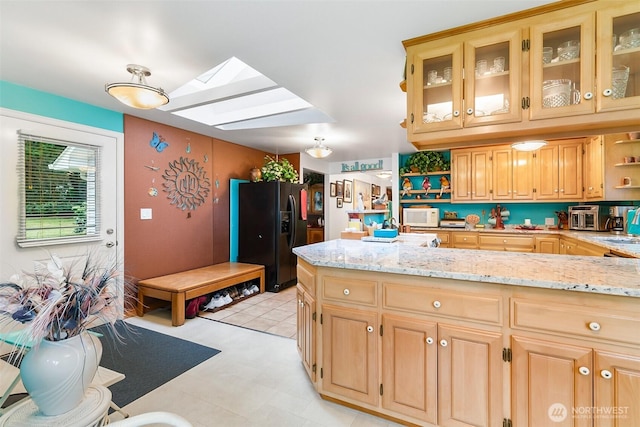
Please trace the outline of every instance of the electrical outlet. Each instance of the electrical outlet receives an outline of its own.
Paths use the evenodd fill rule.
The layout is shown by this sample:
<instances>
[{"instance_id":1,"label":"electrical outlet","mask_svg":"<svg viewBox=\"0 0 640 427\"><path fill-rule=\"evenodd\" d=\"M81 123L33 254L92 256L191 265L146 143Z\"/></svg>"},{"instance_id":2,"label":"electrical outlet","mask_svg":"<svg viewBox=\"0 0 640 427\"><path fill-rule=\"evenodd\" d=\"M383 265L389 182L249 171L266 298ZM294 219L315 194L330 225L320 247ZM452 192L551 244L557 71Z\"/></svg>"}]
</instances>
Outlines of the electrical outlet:
<instances>
[{"instance_id":1,"label":"electrical outlet","mask_svg":"<svg viewBox=\"0 0 640 427\"><path fill-rule=\"evenodd\" d=\"M152 219L152 209L150 208L141 208L140 211L140 219L143 220L148 220Z\"/></svg>"},{"instance_id":2,"label":"electrical outlet","mask_svg":"<svg viewBox=\"0 0 640 427\"><path fill-rule=\"evenodd\" d=\"M551 217L552 218L545 218L545 225L548 226L553 226L555 223L555 218Z\"/></svg>"}]
</instances>

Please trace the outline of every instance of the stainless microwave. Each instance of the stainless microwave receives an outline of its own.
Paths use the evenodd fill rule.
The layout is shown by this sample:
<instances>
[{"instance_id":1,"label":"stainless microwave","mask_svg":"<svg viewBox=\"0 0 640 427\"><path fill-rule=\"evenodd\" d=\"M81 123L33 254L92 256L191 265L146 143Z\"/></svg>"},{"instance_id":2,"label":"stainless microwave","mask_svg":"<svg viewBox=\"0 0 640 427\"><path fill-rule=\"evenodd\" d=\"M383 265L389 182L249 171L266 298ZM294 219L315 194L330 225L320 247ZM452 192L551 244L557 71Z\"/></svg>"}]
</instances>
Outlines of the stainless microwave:
<instances>
[{"instance_id":1,"label":"stainless microwave","mask_svg":"<svg viewBox=\"0 0 640 427\"><path fill-rule=\"evenodd\" d=\"M606 222L609 212L609 206L589 205L569 206L569 216L568 220L569 224L569 229L576 230L599 231L606 231Z\"/></svg>"}]
</instances>

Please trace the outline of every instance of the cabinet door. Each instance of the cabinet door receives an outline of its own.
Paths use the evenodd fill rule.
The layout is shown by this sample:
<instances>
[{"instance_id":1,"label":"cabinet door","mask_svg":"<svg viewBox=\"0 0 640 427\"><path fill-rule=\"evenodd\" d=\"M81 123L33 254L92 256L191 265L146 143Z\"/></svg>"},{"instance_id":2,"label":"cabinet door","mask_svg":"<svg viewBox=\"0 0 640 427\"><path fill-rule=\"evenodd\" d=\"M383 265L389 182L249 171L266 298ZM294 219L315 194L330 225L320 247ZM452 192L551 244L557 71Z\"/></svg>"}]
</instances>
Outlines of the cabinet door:
<instances>
[{"instance_id":1,"label":"cabinet door","mask_svg":"<svg viewBox=\"0 0 640 427\"><path fill-rule=\"evenodd\" d=\"M512 151L511 147L506 147L502 149L493 149L491 158L492 160L492 196L493 200L511 200L513 197L513 189L512 182L513 174Z\"/></svg>"},{"instance_id":2,"label":"cabinet door","mask_svg":"<svg viewBox=\"0 0 640 427\"><path fill-rule=\"evenodd\" d=\"M628 32L631 28L639 28L640 18L640 3L632 1L618 4L611 8L604 8L597 12L597 30L598 68L597 72L599 93L596 94L597 107L598 111L607 111L637 108L640 103L640 46L638 41L629 41Z\"/></svg>"},{"instance_id":3,"label":"cabinet door","mask_svg":"<svg viewBox=\"0 0 640 427\"><path fill-rule=\"evenodd\" d=\"M472 167L471 158L471 151L465 150L453 150L451 153L451 164L452 174L451 178L452 192L452 201L467 201L471 200L471 190L473 177L471 167Z\"/></svg>"},{"instance_id":4,"label":"cabinet door","mask_svg":"<svg viewBox=\"0 0 640 427\"><path fill-rule=\"evenodd\" d=\"M535 197L538 200L549 200L558 199L559 188L558 150L558 145L548 145L538 150L535 154L536 163L534 169Z\"/></svg>"},{"instance_id":5,"label":"cabinet door","mask_svg":"<svg viewBox=\"0 0 640 427\"><path fill-rule=\"evenodd\" d=\"M490 149L485 151L474 151L471 155L472 166L471 185L471 196L472 200L491 200L492 171L491 170L491 153Z\"/></svg>"},{"instance_id":6,"label":"cabinet door","mask_svg":"<svg viewBox=\"0 0 640 427\"><path fill-rule=\"evenodd\" d=\"M503 389L502 334L451 325L438 324L438 372L439 394L438 410L440 426L493 426L502 425L503 413Z\"/></svg>"},{"instance_id":7,"label":"cabinet door","mask_svg":"<svg viewBox=\"0 0 640 427\"><path fill-rule=\"evenodd\" d=\"M515 200L534 200L534 160L533 153L529 151L522 151L512 150L513 171L512 172L512 198Z\"/></svg>"},{"instance_id":8,"label":"cabinet door","mask_svg":"<svg viewBox=\"0 0 640 427\"><path fill-rule=\"evenodd\" d=\"M538 253L554 254L558 254L560 250L559 247L559 239L556 237L535 237L535 252Z\"/></svg>"},{"instance_id":9,"label":"cabinet door","mask_svg":"<svg viewBox=\"0 0 640 427\"><path fill-rule=\"evenodd\" d=\"M553 425L564 426L591 426L591 418L572 417L572 409L592 407L593 388L592 383L592 349L567 345L559 343L513 336L512 341L512 424L521 427L532 427Z\"/></svg>"},{"instance_id":10,"label":"cabinet door","mask_svg":"<svg viewBox=\"0 0 640 427\"><path fill-rule=\"evenodd\" d=\"M387 409L413 417L433 424L437 423L437 330L436 323L420 320L384 314L382 318L383 329L382 348L383 385L382 406Z\"/></svg>"},{"instance_id":11,"label":"cabinet door","mask_svg":"<svg viewBox=\"0 0 640 427\"><path fill-rule=\"evenodd\" d=\"M315 367L316 363L315 346L316 333L315 310L315 299L303 289L300 285L297 285L297 348L305 369L311 380L315 383L316 375L316 371Z\"/></svg>"},{"instance_id":12,"label":"cabinet door","mask_svg":"<svg viewBox=\"0 0 640 427\"><path fill-rule=\"evenodd\" d=\"M462 128L461 108L462 104L462 43L439 41L411 47L407 49L408 83L407 94L410 113L408 119L408 129L410 133L417 134L427 132ZM451 74L450 79L444 79L445 69Z\"/></svg>"},{"instance_id":13,"label":"cabinet door","mask_svg":"<svg viewBox=\"0 0 640 427\"><path fill-rule=\"evenodd\" d=\"M583 154L582 156L583 145L581 141L579 142L573 142L561 143L558 150L559 158L558 162L559 166L559 199L566 199L577 200L583 198L582 163Z\"/></svg>"},{"instance_id":14,"label":"cabinet door","mask_svg":"<svg viewBox=\"0 0 640 427\"><path fill-rule=\"evenodd\" d=\"M511 28L493 27L488 35L486 31L470 34L465 44L464 55L465 72L464 115L464 126L468 127L488 124L507 123L521 120L520 96L520 89L522 54L521 43L522 39L520 27L511 25Z\"/></svg>"},{"instance_id":15,"label":"cabinet door","mask_svg":"<svg viewBox=\"0 0 640 427\"><path fill-rule=\"evenodd\" d=\"M322 305L322 311L323 323L322 327L323 359L323 374L321 382L321 391L332 393L357 401L372 405L378 405L378 357L377 334L378 330L377 313L369 311L359 310L327 305Z\"/></svg>"},{"instance_id":16,"label":"cabinet door","mask_svg":"<svg viewBox=\"0 0 640 427\"><path fill-rule=\"evenodd\" d=\"M604 145L602 136L596 136L586 139L584 149L585 153L584 158L584 195L585 199L592 200L602 199L604 196Z\"/></svg>"},{"instance_id":17,"label":"cabinet door","mask_svg":"<svg viewBox=\"0 0 640 427\"><path fill-rule=\"evenodd\" d=\"M531 27L530 74L531 95L530 110L530 120L571 116L595 112L595 101L592 96L595 89L594 44L595 13L568 15L566 11L560 11L553 15L559 17L555 20L550 14L543 17L544 21ZM553 48L552 61L544 63L543 47Z\"/></svg>"},{"instance_id":18,"label":"cabinet door","mask_svg":"<svg viewBox=\"0 0 640 427\"><path fill-rule=\"evenodd\" d=\"M594 407L604 411L610 411L604 416L595 418L594 427L635 427L640 425L640 383L640 357L606 352L602 351L595 351L594 378Z\"/></svg>"}]
</instances>

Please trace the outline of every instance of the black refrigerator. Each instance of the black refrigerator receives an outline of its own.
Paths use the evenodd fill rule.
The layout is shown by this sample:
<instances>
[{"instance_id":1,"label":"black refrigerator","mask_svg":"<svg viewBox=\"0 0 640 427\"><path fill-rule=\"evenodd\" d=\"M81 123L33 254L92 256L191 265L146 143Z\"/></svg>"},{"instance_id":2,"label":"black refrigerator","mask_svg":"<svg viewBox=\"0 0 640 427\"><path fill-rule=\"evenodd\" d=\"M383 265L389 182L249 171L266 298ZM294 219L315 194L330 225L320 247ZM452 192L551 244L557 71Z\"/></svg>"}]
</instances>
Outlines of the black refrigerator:
<instances>
[{"instance_id":1,"label":"black refrigerator","mask_svg":"<svg viewBox=\"0 0 640 427\"><path fill-rule=\"evenodd\" d=\"M277 292L296 283L296 272L297 258L292 249L306 244L306 206L302 206L306 201L306 185L273 181L274 182L262 182L240 183L239 188L238 254L237 261L265 266L265 290L272 292ZM304 189L305 196L300 197Z\"/></svg>"}]
</instances>

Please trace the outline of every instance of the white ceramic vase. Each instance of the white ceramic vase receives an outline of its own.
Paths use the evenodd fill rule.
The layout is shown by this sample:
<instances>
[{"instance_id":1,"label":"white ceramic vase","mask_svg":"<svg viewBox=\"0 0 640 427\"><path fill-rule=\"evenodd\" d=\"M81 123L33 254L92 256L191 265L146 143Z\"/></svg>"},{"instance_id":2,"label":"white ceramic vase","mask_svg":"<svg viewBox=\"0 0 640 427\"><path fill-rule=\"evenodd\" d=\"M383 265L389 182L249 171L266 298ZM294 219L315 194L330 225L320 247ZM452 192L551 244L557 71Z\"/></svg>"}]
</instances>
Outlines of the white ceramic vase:
<instances>
[{"instance_id":1,"label":"white ceramic vase","mask_svg":"<svg viewBox=\"0 0 640 427\"><path fill-rule=\"evenodd\" d=\"M21 364L20 371L21 378L25 388L42 414L48 416L60 415L71 410L79 405L83 398L86 390L91 383L96 372L102 355L102 346L99 338L91 334L84 333L61 341L50 341L44 340L37 346L28 351Z\"/></svg>"}]
</instances>

